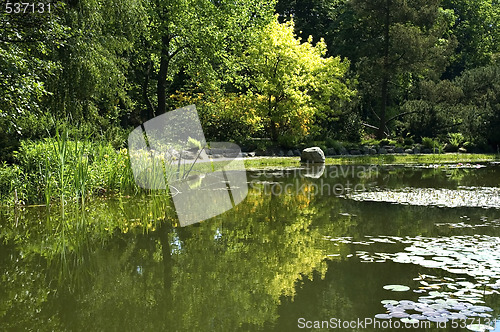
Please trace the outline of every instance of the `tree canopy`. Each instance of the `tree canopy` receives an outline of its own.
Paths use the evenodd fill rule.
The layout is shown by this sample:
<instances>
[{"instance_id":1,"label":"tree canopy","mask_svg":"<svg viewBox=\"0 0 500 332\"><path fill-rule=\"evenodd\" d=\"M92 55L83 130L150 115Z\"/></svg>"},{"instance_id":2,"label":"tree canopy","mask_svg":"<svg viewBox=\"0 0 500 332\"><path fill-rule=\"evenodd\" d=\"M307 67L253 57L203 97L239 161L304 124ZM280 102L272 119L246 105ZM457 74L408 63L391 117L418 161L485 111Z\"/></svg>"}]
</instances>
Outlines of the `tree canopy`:
<instances>
[{"instance_id":1,"label":"tree canopy","mask_svg":"<svg viewBox=\"0 0 500 332\"><path fill-rule=\"evenodd\" d=\"M221 139L240 142L253 138L267 138L283 146L295 146L302 142L327 138L357 140L362 138L410 136L417 140L427 136L447 135L449 131L459 132L474 142L492 145L500 143L495 135L487 135L471 122L477 112L488 114L486 122L493 127L497 116L496 106L461 98L443 101L424 92L434 86L452 93L466 87L483 88L474 83L479 73L496 72L500 62L499 5L496 1L440 0L407 2L398 0L310 0L211 1L207 0L108 0L48 1L52 5L50 13L18 13L2 10L0 17L0 123L4 129L0 136L4 160L14 150L19 139L44 137L60 125L71 126L75 132L121 141L130 128L187 102L197 102L200 106L201 118L209 139Z\"/></svg>"}]
</instances>

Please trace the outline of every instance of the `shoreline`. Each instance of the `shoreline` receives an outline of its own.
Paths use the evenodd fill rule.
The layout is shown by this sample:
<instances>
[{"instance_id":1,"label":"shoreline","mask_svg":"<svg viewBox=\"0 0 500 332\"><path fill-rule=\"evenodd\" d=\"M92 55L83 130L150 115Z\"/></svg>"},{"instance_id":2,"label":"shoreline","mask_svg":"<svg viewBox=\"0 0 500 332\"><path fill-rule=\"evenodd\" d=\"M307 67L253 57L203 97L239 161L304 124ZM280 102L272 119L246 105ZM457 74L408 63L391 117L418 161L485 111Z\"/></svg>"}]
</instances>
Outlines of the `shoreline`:
<instances>
[{"instance_id":1,"label":"shoreline","mask_svg":"<svg viewBox=\"0 0 500 332\"><path fill-rule=\"evenodd\" d=\"M445 153L441 154L396 154L376 155L334 156L326 157L325 166L332 165L414 165L423 164L446 163L454 163L489 162L500 161L500 155L496 154L453 153ZM247 157L243 159L247 168L261 168L287 166L301 166L300 157L261 156L257 157Z\"/></svg>"},{"instance_id":2,"label":"shoreline","mask_svg":"<svg viewBox=\"0 0 500 332\"><path fill-rule=\"evenodd\" d=\"M110 149L107 154L102 154L95 166L84 164L85 175L80 186L76 182L75 173L67 172L72 169L69 165L63 169L64 175L72 181L61 187L57 181L60 175L57 169L40 170L31 174L21 169L18 165L12 166L0 165L0 207L20 207L36 205L51 205L62 199L68 204L98 197L134 196L146 191L137 187L134 180L127 153L122 150L114 151ZM395 154L373 155L346 155L330 156L326 158L324 165L376 165L380 166L399 165L426 165L439 164L500 162L500 154L445 153L441 154ZM262 169L292 167L301 167L300 157L262 156L238 158L244 162L245 169L249 171ZM73 166L82 168L81 162Z\"/></svg>"}]
</instances>

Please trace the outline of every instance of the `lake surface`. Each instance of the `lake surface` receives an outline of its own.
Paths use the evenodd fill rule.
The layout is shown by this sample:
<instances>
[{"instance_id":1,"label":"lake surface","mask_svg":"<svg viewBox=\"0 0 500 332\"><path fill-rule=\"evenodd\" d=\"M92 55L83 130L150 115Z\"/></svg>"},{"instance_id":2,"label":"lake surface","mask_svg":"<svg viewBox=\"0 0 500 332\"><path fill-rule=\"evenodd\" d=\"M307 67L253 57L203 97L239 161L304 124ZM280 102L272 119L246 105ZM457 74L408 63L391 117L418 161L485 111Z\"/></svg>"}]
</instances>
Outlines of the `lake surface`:
<instances>
[{"instance_id":1,"label":"lake surface","mask_svg":"<svg viewBox=\"0 0 500 332\"><path fill-rule=\"evenodd\" d=\"M61 206L1 209L0 217L0 330L81 331L274 331L319 330L336 327L346 331L395 330L415 323L414 330L500 330L500 164L454 164L422 166L333 166L309 168L272 169L248 171L249 191L243 202L224 214L191 226L179 227L170 198L160 194L131 198L98 198L79 206L69 202L62 211Z\"/></svg>"}]
</instances>

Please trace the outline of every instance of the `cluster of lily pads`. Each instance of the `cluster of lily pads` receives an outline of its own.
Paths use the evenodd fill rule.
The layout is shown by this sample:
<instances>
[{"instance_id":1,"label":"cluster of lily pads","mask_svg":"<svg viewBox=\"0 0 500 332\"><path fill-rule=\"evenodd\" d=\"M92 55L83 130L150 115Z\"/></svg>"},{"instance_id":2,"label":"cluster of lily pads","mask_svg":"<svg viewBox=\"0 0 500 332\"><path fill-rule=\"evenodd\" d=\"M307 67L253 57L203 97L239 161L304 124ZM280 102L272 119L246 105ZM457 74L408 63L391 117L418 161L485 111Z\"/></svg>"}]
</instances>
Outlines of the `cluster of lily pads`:
<instances>
[{"instance_id":1,"label":"cluster of lily pads","mask_svg":"<svg viewBox=\"0 0 500 332\"><path fill-rule=\"evenodd\" d=\"M366 201L385 202L397 204L424 206L453 207L467 207L498 208L500 205L500 188L494 187L469 187L461 186L456 189L438 188L425 188L407 187L399 189L390 189L378 187L373 187L371 191L358 191L346 194L346 197L356 201Z\"/></svg>"},{"instance_id":2,"label":"cluster of lily pads","mask_svg":"<svg viewBox=\"0 0 500 332\"><path fill-rule=\"evenodd\" d=\"M480 221L482 222L473 224L466 222L462 221L454 223L435 223L435 226L440 227L457 228L463 228L476 229L482 227L491 227L495 228L500 227L500 219L488 220L488 218L484 216L480 218ZM466 216L463 216L459 218L470 222L470 218Z\"/></svg>"},{"instance_id":3,"label":"cluster of lily pads","mask_svg":"<svg viewBox=\"0 0 500 332\"><path fill-rule=\"evenodd\" d=\"M385 300L381 302L388 312L374 316L380 319L398 318L407 323L416 323L420 320L427 320L433 322L446 322L453 319L484 318L491 318L492 308L483 305L485 295L500 294L500 238L486 235L474 235L472 236L458 236L435 238L424 237L366 236L364 240L355 240L351 237L342 237L338 238L326 237L327 240L339 243L369 246L376 243L381 244L407 244L404 250L396 253L356 251L356 255L362 262L373 263L380 263L391 261L396 263L413 264L428 268L446 271L448 275L453 274L457 277L437 277L423 274L414 279L420 285L412 292L420 295L417 302L406 300ZM383 289L399 292L410 291L410 287L403 285L386 285ZM469 329L476 331L485 331L489 325L480 324L472 324Z\"/></svg>"},{"instance_id":4,"label":"cluster of lily pads","mask_svg":"<svg viewBox=\"0 0 500 332\"><path fill-rule=\"evenodd\" d=\"M432 168L455 169L459 168L462 169L477 169L486 167L486 165L479 164L463 163L459 163L455 164L436 164L416 165L412 165L407 167L418 168L423 168L427 169Z\"/></svg>"},{"instance_id":5,"label":"cluster of lily pads","mask_svg":"<svg viewBox=\"0 0 500 332\"><path fill-rule=\"evenodd\" d=\"M453 299L427 299L421 298L416 302L409 300L382 300L381 302L386 309L387 313L374 315L378 319L388 319L399 318L404 323L413 324L417 324L421 321L425 320L437 323L446 323L452 320L466 320L472 317L492 318L488 312L494 311L490 307L477 305L473 305L469 303ZM493 328L485 324L472 324L467 327L475 331L482 331ZM391 286L401 286L399 285L388 285Z\"/></svg>"},{"instance_id":6,"label":"cluster of lily pads","mask_svg":"<svg viewBox=\"0 0 500 332\"><path fill-rule=\"evenodd\" d=\"M491 318L491 314L487 313L493 311L490 307L461 302L453 299L441 300L425 300L421 298L416 302L409 300L382 300L381 302L387 310L388 313L375 315L377 319L407 318L402 322L411 323L418 323L419 320L428 320L432 322L447 322L454 319L465 320L470 317L478 317Z\"/></svg>"},{"instance_id":7,"label":"cluster of lily pads","mask_svg":"<svg viewBox=\"0 0 500 332\"><path fill-rule=\"evenodd\" d=\"M410 263L428 268L438 268L454 274L464 274L474 277L483 277L500 279L500 238L492 236L476 234L459 236L443 237L438 238L418 236L414 237L382 236L365 236L366 240L355 241L352 237L343 237L337 238L325 237L325 239L337 243L363 245L368 246L375 243L397 244L395 243L410 244L402 252L390 253L356 250L356 255L364 262L385 262L389 260L398 263Z\"/></svg>"},{"instance_id":8,"label":"cluster of lily pads","mask_svg":"<svg viewBox=\"0 0 500 332\"><path fill-rule=\"evenodd\" d=\"M483 318L491 321L493 309L487 306L474 304L477 301L474 294L471 295L475 298L468 297L463 291L459 294L453 292L437 291L433 290L428 292L427 296L420 296L417 301L405 300L382 300L381 302L386 309L386 313L374 315L378 319L388 319L399 318L403 323L416 324L424 320L437 323L446 323L452 320L460 320L465 321L472 318L477 319ZM454 285L459 285L467 288L470 292L475 293L477 285L460 278L455 279L447 277L440 278L430 275L420 275L413 280L420 282L422 286L413 292L425 292L432 289L448 288L457 289ZM474 331L483 331L493 329L492 326L484 324L468 324L467 329ZM410 287L402 285L387 285L382 288L390 291L401 292L409 291ZM485 290L477 290L480 292L485 292Z\"/></svg>"},{"instance_id":9,"label":"cluster of lily pads","mask_svg":"<svg viewBox=\"0 0 500 332\"><path fill-rule=\"evenodd\" d=\"M364 251L358 251L357 254L361 260L368 261L390 260L397 263L411 263L428 268L439 268L448 272L456 274L466 274L472 277L483 277L500 279L500 238L486 235L477 235L468 236L456 236L436 238L420 237L422 236L401 238L388 236L386 237L373 237L369 238L370 242L401 243L407 243L412 244L405 248L403 252L398 252L393 254L387 253L375 253L371 254Z\"/></svg>"}]
</instances>

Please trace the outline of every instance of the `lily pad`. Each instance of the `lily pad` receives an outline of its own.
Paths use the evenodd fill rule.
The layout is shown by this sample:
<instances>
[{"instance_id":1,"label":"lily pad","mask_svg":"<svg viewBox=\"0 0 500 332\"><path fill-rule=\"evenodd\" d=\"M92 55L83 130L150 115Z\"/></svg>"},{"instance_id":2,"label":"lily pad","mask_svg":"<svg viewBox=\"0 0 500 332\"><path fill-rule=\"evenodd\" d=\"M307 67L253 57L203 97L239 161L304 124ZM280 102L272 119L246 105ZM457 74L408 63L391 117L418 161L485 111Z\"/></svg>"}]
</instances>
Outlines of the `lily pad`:
<instances>
[{"instance_id":1,"label":"lily pad","mask_svg":"<svg viewBox=\"0 0 500 332\"><path fill-rule=\"evenodd\" d=\"M480 313L486 312L490 312L494 310L493 309L489 307L485 306L473 306L467 309L469 309L469 310Z\"/></svg>"},{"instance_id":2,"label":"lily pad","mask_svg":"<svg viewBox=\"0 0 500 332\"><path fill-rule=\"evenodd\" d=\"M418 324L419 322L419 320L406 317L401 319L402 322L408 324Z\"/></svg>"},{"instance_id":3,"label":"lily pad","mask_svg":"<svg viewBox=\"0 0 500 332\"><path fill-rule=\"evenodd\" d=\"M427 319L432 322L443 323L448 322L448 318L441 316L429 316Z\"/></svg>"},{"instance_id":4,"label":"lily pad","mask_svg":"<svg viewBox=\"0 0 500 332\"><path fill-rule=\"evenodd\" d=\"M382 287L386 290L387 290L399 292L402 292L410 290L410 287L403 285L387 285Z\"/></svg>"},{"instance_id":5,"label":"lily pad","mask_svg":"<svg viewBox=\"0 0 500 332\"><path fill-rule=\"evenodd\" d=\"M483 332L489 330L494 330L494 327L488 325L482 324L472 324L466 326L468 330L479 332Z\"/></svg>"},{"instance_id":6,"label":"lily pad","mask_svg":"<svg viewBox=\"0 0 500 332\"><path fill-rule=\"evenodd\" d=\"M391 315L387 314L377 314L376 313L375 318L380 319L391 319L392 317Z\"/></svg>"},{"instance_id":7,"label":"lily pad","mask_svg":"<svg viewBox=\"0 0 500 332\"><path fill-rule=\"evenodd\" d=\"M395 312L391 313L391 316L397 318L406 318L410 316L408 313L404 312Z\"/></svg>"}]
</instances>

